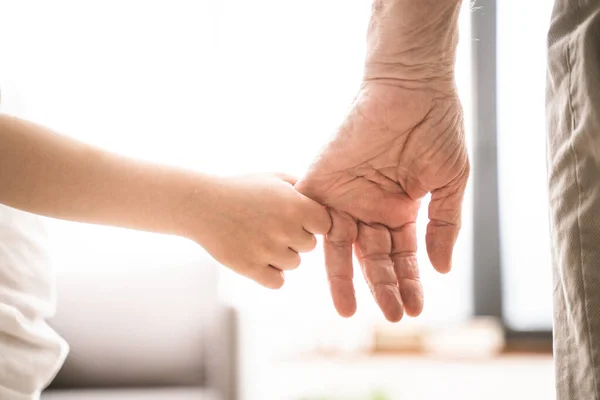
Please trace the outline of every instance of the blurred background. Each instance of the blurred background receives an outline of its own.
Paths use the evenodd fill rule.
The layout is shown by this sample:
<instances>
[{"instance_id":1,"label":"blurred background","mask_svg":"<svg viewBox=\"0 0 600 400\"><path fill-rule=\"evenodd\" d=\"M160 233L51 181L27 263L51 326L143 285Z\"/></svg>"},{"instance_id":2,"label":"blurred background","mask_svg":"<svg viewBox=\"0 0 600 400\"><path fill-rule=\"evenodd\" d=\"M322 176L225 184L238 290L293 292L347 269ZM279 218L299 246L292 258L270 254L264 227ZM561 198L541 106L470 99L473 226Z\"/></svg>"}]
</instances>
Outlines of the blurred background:
<instances>
[{"instance_id":1,"label":"blurred background","mask_svg":"<svg viewBox=\"0 0 600 400\"><path fill-rule=\"evenodd\" d=\"M457 83L465 108L473 172L464 207L465 222L454 256L454 270L444 277L434 272L424 251L425 211L419 216L420 244L419 259L426 299L423 316L393 325L384 321L361 277L357 278L358 314L349 320L338 317L330 301L321 250L304 256L302 267L289 275L283 290L269 292L219 266L195 244L179 238L51 220L46 220L60 296L57 329L72 343L72 357L87 353L71 365L71 378L57 378L63 387L111 388L111 381L93 377L101 370L98 353L112 354L106 370L127 364L127 371L143 370L146 358L125 355L129 345L115 341L136 340L142 354L161 348L153 362L182 353L191 364L190 347L182 346L178 335L188 331L186 315L201 329L216 322L214 314L200 318L194 314L204 299L230 311L227 331L232 340L209 343L208 348L228 347L227 379L214 377L224 389L221 399L506 399L553 398L553 376L551 354L552 309L550 251L547 216L544 113L545 41L553 1L484 0L472 3L465 1L460 20ZM3 111L38 122L62 133L119 153L221 175L242 174L276 170L301 176L316 153L341 122L360 81L371 0L277 0L67 1L0 1L0 77ZM194 378L163 380L150 375L146 379L118 380L118 387L193 385ZM164 321L172 321L175 306L181 327L174 331L160 330ZM121 329L124 333L99 344L90 339L98 329L103 337ZM204 283L179 290L175 276L185 282L200 278ZM156 368L177 376L176 360ZM165 293L159 282L170 282L169 300L155 300ZM218 271L201 276L187 269ZM143 339L153 331L163 332L151 341ZM186 300L199 291L186 312ZM129 319L127 312L147 317Z\"/></svg>"}]
</instances>

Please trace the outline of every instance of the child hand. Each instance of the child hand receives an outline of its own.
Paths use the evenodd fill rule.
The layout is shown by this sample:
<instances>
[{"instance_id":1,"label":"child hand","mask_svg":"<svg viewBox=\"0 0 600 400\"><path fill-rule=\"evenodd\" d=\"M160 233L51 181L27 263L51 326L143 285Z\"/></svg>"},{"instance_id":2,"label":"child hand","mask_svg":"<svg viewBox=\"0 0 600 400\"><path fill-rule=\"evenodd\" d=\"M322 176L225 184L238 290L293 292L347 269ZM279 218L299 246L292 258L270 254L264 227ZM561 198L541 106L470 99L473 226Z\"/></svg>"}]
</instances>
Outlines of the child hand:
<instances>
[{"instance_id":1,"label":"child hand","mask_svg":"<svg viewBox=\"0 0 600 400\"><path fill-rule=\"evenodd\" d=\"M200 204L202 211L199 219L194 218L195 222L202 221L202 226L197 225L192 238L205 248L216 260L236 272L254 280L263 286L274 289L280 288L284 282L283 271L297 268L301 261L299 253L311 251L316 247L315 234L326 234L331 226L331 219L325 207L296 191L293 187L295 179L286 176L269 174L229 178L212 178L207 190L193 203Z\"/></svg>"}]
</instances>

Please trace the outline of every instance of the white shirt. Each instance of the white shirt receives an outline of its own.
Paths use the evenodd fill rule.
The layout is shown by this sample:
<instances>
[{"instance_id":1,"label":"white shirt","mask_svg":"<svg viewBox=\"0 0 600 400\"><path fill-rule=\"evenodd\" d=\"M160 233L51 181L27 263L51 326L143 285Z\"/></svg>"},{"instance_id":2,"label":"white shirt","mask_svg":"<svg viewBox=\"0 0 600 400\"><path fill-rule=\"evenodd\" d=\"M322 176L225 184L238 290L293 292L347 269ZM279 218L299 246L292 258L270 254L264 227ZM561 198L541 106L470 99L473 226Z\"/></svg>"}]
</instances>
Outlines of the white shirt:
<instances>
[{"instance_id":1,"label":"white shirt","mask_svg":"<svg viewBox=\"0 0 600 400\"><path fill-rule=\"evenodd\" d=\"M41 218L0 204L0 400L38 400L41 392L53 378L63 364L68 351L67 343L45 322L55 313L55 302L54 279L47 247L47 235ZM2 93L2 104L7 100L5 89Z\"/></svg>"},{"instance_id":2,"label":"white shirt","mask_svg":"<svg viewBox=\"0 0 600 400\"><path fill-rule=\"evenodd\" d=\"M0 204L0 400L37 400L41 391L51 380L62 366L68 350L66 342L47 325L46 320L55 313L54 279L46 246L47 239L46 232L39 217Z\"/></svg>"}]
</instances>

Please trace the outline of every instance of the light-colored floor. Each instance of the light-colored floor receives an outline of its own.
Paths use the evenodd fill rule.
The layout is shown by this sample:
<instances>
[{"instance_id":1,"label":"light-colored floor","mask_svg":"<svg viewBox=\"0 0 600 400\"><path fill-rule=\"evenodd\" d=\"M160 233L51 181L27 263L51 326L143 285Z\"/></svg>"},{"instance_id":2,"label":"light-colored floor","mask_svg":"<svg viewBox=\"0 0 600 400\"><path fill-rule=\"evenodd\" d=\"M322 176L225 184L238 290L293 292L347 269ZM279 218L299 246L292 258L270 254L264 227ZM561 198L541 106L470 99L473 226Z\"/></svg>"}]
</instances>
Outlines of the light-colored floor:
<instances>
[{"instance_id":1,"label":"light-colored floor","mask_svg":"<svg viewBox=\"0 0 600 400\"><path fill-rule=\"evenodd\" d=\"M325 343L331 345L329 340L334 338L339 344L352 337L356 340L368 339L368 335L363 338L357 332L365 331L368 324L358 316L347 320L329 316L320 325L292 310L287 317L273 312L265 317L255 309L240 315L239 349L240 361L240 400L299 400L316 396L337 395L331 400L368 400L368 394L375 390L382 390L393 400L553 400L555 396L553 362L551 355L504 355L500 357L462 360L419 356L368 356L359 350L347 351L353 346L342 346L348 355L335 357L316 356L314 352L314 339L323 333L319 329L332 329L331 335Z\"/></svg>"},{"instance_id":2,"label":"light-colored floor","mask_svg":"<svg viewBox=\"0 0 600 400\"><path fill-rule=\"evenodd\" d=\"M308 396L334 395L354 400L367 400L368 394L377 389L386 392L392 400L438 400L442 399L473 400L541 400L554 398L553 375L553 364L550 356L508 356L480 361L430 359L422 357L377 356L373 357L317 358L289 361L274 361L260 365L251 373L254 377L244 392L256 399L273 400L298 400Z\"/></svg>"}]
</instances>

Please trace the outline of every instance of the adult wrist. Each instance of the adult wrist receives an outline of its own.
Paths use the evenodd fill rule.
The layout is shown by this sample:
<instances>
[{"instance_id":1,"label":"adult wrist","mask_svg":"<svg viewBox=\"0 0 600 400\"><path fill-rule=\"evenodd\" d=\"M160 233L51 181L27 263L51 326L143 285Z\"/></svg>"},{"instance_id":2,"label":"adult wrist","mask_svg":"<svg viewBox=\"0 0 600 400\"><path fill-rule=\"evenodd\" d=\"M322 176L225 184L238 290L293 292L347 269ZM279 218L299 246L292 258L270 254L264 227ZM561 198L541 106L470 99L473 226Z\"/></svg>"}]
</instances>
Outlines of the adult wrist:
<instances>
[{"instance_id":1,"label":"adult wrist","mask_svg":"<svg viewBox=\"0 0 600 400\"><path fill-rule=\"evenodd\" d=\"M383 81L413 86L437 86L450 89L454 87L454 69L456 49L458 42L458 18L462 0L374 0L372 14L367 37L367 51L364 75L365 82L376 81Z\"/></svg>"}]
</instances>

